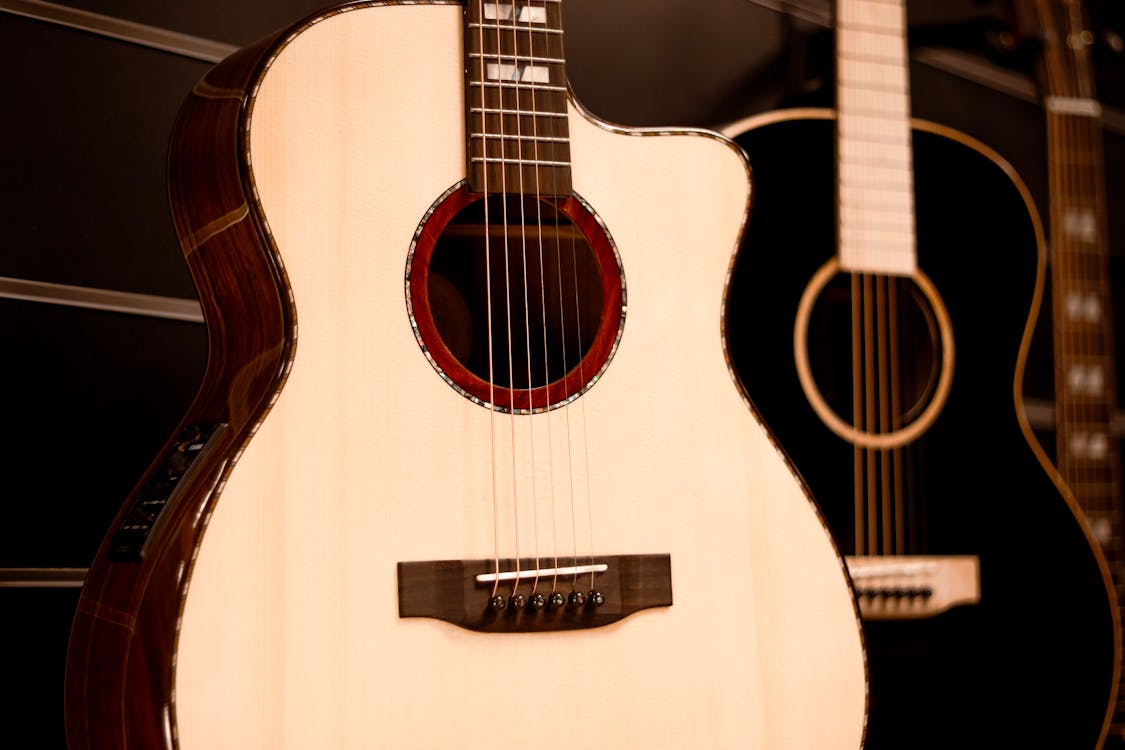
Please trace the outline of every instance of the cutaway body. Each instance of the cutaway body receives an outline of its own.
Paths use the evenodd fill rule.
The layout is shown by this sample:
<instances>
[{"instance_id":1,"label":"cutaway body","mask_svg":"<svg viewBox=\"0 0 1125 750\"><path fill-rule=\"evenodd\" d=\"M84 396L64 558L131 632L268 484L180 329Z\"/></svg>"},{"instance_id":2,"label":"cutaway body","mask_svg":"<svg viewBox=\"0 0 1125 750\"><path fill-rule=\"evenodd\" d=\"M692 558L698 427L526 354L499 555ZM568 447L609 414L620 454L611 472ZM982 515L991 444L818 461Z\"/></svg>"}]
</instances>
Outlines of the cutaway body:
<instances>
[{"instance_id":1,"label":"cutaway body","mask_svg":"<svg viewBox=\"0 0 1125 750\"><path fill-rule=\"evenodd\" d=\"M241 121L247 153L239 175L267 254L276 256L279 314L291 327L277 351L281 375L248 407L237 377L207 388L188 419L205 419L228 385L229 449L212 462L175 546L157 554L158 528L135 574L114 562L91 589L76 631L76 658L119 625L101 620L95 598L121 589L112 579L157 570L122 599L145 599L176 570L175 638L141 643L122 635L133 661L174 662L146 691L140 709L119 710L136 680L97 697L95 683L120 677L117 665L84 676L71 664L71 734L75 747L107 747L98 737L173 737L182 750L234 748L491 748L506 741L541 747L858 749L865 723L866 675L857 611L842 559L804 486L732 380L721 327L724 287L749 204L749 172L736 147L714 133L629 131L602 124L571 102L568 115L574 192L598 219L621 269L623 323L605 367L582 394L557 408L513 414L470 397L443 378L422 347L409 312L409 256L419 230L441 196L467 178L461 4L359 4L317 17L272 47L253 76ZM638 555L656 559L658 597L620 619L593 627L481 632L438 618L400 615L400 563L502 559L546 568L605 557L611 566ZM136 619L137 629L173 627L167 618ZM208 222L193 218L182 234L199 238ZM201 256L189 253L194 272L206 276ZM222 84L196 90L222 99Z\"/></svg>"}]
</instances>

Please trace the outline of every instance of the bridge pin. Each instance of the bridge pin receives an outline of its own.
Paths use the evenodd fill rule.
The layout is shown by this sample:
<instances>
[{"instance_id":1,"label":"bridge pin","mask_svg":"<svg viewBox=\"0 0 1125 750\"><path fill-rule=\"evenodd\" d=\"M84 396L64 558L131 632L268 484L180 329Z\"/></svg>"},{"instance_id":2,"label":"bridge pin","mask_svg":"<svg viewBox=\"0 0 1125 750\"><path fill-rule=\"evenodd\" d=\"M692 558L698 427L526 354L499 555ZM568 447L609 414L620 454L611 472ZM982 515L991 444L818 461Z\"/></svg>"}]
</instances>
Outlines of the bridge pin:
<instances>
[{"instance_id":1,"label":"bridge pin","mask_svg":"<svg viewBox=\"0 0 1125 750\"><path fill-rule=\"evenodd\" d=\"M600 606L605 603L605 596L600 591L592 590L587 594L587 604L595 607Z\"/></svg>"},{"instance_id":2,"label":"bridge pin","mask_svg":"<svg viewBox=\"0 0 1125 750\"><path fill-rule=\"evenodd\" d=\"M542 610L546 605L546 598L540 593L533 593L529 599L528 604L528 608L535 610Z\"/></svg>"},{"instance_id":3,"label":"bridge pin","mask_svg":"<svg viewBox=\"0 0 1125 750\"><path fill-rule=\"evenodd\" d=\"M578 591L572 591L568 596L568 602L571 606L575 607L583 605L585 601L585 595Z\"/></svg>"},{"instance_id":4,"label":"bridge pin","mask_svg":"<svg viewBox=\"0 0 1125 750\"><path fill-rule=\"evenodd\" d=\"M496 611L503 610L506 604L504 596L499 594L497 594L490 597L488 601L488 605L491 610Z\"/></svg>"}]
</instances>

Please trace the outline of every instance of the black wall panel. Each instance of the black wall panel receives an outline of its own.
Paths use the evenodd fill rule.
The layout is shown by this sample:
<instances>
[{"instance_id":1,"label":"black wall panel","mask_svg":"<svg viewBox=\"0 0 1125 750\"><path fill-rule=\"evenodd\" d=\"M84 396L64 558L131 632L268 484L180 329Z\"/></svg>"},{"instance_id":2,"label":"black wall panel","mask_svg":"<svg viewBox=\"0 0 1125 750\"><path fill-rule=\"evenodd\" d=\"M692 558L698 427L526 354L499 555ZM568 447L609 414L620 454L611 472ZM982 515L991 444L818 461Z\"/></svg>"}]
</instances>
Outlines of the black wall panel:
<instances>
[{"instance_id":1,"label":"black wall panel","mask_svg":"<svg viewBox=\"0 0 1125 750\"><path fill-rule=\"evenodd\" d=\"M205 366L206 333L202 323L78 307L53 301L4 298L4 278L189 300L196 296L169 220L165 187L167 138L178 106L211 62L27 17L0 0L0 69L5 70L6 112L0 121L0 436L0 569L87 567L118 507L190 402ZM831 38L827 2L789 3L741 0L567 0L566 16L569 69L573 90L590 112L623 125L714 127L783 105L832 106ZM27 737L26 748L64 749L61 697L66 636L78 589L4 587L0 579L0 747L11 737ZM919 59L911 65L914 114L961 129L1002 153L1021 173L1046 216L1045 136L1042 111L1034 99ZM313 0L197 0L167 4L142 0L68 0L67 7L239 47L330 4ZM909 0L909 19L914 46L951 50L1028 87L1031 71L996 56L995 38L983 32L1004 17L998 4L976 0ZM1125 63L1107 42L1098 57L1098 91L1107 108L1106 158L1114 289L1125 293ZM1052 388L1045 311L1028 382L1028 395L1047 402ZM1122 3L1094 2L1099 29L1122 29Z\"/></svg>"}]
</instances>

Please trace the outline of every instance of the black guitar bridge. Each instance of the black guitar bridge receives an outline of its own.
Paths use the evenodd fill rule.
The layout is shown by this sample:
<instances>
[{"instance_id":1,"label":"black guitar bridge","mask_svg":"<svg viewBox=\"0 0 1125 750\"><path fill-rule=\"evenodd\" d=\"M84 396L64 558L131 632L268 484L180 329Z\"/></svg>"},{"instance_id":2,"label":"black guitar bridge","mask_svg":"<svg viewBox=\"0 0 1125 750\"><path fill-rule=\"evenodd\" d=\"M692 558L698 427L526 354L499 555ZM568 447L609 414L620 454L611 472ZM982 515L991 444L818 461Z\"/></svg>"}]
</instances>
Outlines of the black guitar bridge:
<instances>
[{"instance_id":1,"label":"black guitar bridge","mask_svg":"<svg viewBox=\"0 0 1125 750\"><path fill-rule=\"evenodd\" d=\"M611 555L596 558L597 565L569 567L575 574L555 575L555 569L534 573L536 560L523 559L517 567L515 560L447 560L398 563L399 617L432 617L471 630L486 632L536 632L594 628L612 623L643 609L672 606L670 556L666 554L647 555ZM511 585L514 578L520 579L522 588ZM506 591L511 595L496 595L495 590ZM496 566L507 573L495 574ZM503 585L495 585L497 576Z\"/></svg>"}]
</instances>

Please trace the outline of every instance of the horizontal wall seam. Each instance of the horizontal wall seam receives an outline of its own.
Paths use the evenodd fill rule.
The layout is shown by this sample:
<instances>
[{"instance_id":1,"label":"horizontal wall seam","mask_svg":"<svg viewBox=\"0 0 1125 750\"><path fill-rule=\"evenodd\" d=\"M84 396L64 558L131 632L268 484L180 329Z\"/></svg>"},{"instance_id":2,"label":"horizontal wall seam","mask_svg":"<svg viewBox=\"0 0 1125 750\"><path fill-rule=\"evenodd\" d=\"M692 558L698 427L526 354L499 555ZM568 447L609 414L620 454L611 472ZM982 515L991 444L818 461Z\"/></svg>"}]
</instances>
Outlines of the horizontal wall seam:
<instances>
[{"instance_id":1,"label":"horizontal wall seam","mask_svg":"<svg viewBox=\"0 0 1125 750\"><path fill-rule=\"evenodd\" d=\"M40 0L0 0L0 11L71 28L211 63L218 62L237 50L236 46L105 15Z\"/></svg>"},{"instance_id":2,"label":"horizontal wall seam","mask_svg":"<svg viewBox=\"0 0 1125 750\"><path fill-rule=\"evenodd\" d=\"M0 277L0 298L4 298L100 310L197 323L204 323L201 305L197 300L126 292L5 277Z\"/></svg>"},{"instance_id":3,"label":"horizontal wall seam","mask_svg":"<svg viewBox=\"0 0 1125 750\"><path fill-rule=\"evenodd\" d=\"M88 568L6 568L0 567L0 588L10 587L27 588L82 588Z\"/></svg>"}]
</instances>

